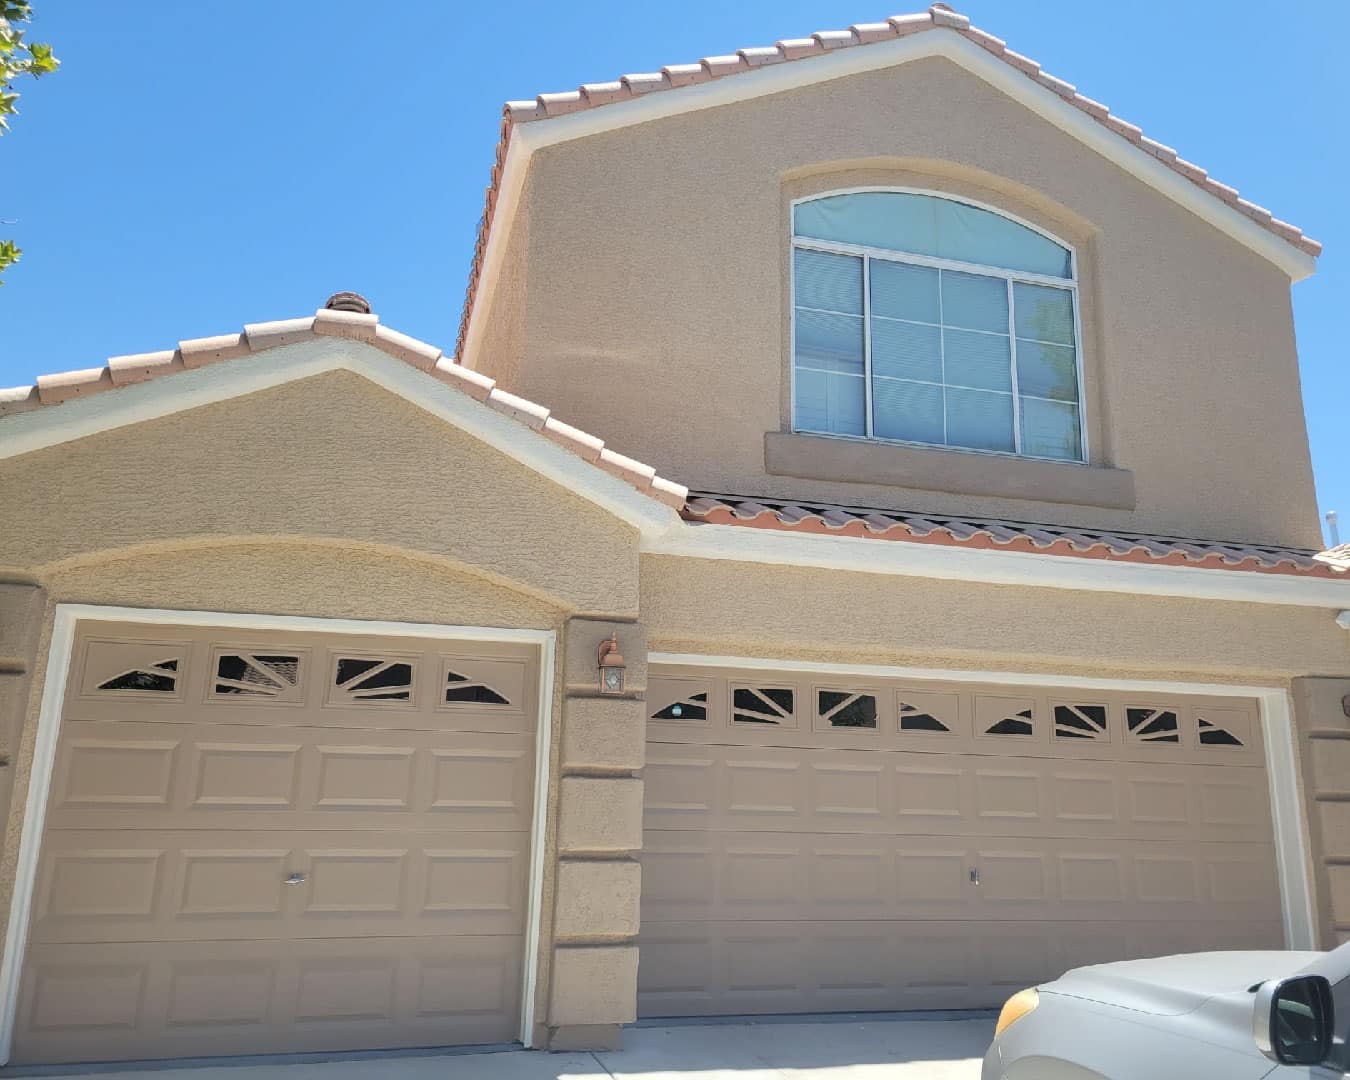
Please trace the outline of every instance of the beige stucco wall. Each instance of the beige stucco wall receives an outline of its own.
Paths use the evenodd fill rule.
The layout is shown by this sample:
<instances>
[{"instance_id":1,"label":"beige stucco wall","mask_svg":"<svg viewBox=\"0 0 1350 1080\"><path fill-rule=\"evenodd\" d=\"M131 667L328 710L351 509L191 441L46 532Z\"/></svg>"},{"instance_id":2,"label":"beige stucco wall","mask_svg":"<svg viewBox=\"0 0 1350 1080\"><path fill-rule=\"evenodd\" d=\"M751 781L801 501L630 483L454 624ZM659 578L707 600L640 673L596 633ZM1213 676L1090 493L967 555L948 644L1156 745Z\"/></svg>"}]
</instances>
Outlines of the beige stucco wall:
<instances>
[{"instance_id":1,"label":"beige stucco wall","mask_svg":"<svg viewBox=\"0 0 1350 1080\"><path fill-rule=\"evenodd\" d=\"M573 611L636 613L635 532L610 514L354 373L334 372L12 458L0 466L0 506L5 507L5 528L0 531L0 567L37 568L56 561L135 546L198 538L297 536L386 545L465 565Z\"/></svg>"},{"instance_id":2,"label":"beige stucco wall","mask_svg":"<svg viewBox=\"0 0 1350 1080\"><path fill-rule=\"evenodd\" d=\"M951 581L712 560L642 557L642 605L651 650L823 661L1015 671L1096 677L1286 685L1289 679L1313 671L1350 674L1350 635L1335 624L1333 610Z\"/></svg>"},{"instance_id":3,"label":"beige stucco wall","mask_svg":"<svg viewBox=\"0 0 1350 1080\"><path fill-rule=\"evenodd\" d=\"M521 328L517 304L529 304L516 356L517 331L488 340L478 365L621 450L696 488L1315 546L1319 535L1296 363L1288 280L1277 268L947 60L932 58L737 104L679 115L538 150L518 220L528 232L507 257L512 282L480 315ZM1138 507L1131 511L769 476L764 471L763 433L788 427L788 201L792 196L862 181L930 187L979 198L1050 229L1078 245L1082 266L1083 347L1094 461L1134 471Z\"/></svg>"}]
</instances>

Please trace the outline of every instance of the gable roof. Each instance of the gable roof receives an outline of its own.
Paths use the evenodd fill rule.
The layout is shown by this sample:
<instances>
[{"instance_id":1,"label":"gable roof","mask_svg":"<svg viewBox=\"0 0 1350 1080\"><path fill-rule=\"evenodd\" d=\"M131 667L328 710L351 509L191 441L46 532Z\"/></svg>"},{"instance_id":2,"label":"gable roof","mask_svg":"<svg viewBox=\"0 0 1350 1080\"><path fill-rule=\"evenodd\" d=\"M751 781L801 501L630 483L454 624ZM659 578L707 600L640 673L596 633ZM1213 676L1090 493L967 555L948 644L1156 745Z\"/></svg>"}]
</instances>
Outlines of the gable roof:
<instances>
[{"instance_id":1,"label":"gable roof","mask_svg":"<svg viewBox=\"0 0 1350 1080\"><path fill-rule=\"evenodd\" d=\"M1299 227L1274 217L1270 211L1241 197L1237 189L1211 178L1205 169L1178 156L1175 150L1145 136L1140 128L1114 115L1107 106L1078 93L1074 86L1043 71L1037 62L1009 49L1004 41L971 25L970 19L943 3L934 3L926 12L891 17L881 22L856 24L846 29L821 31L804 38L782 40L771 46L743 48L727 55L707 57L693 63L667 65L658 72L624 75L613 81L582 84L577 90L541 94L532 100L510 101L504 105L499 140L472 257L456 344L456 356L465 361L472 319L493 236L493 226L499 212L514 134L523 126L618 105L655 94L764 71L771 66L812 59L936 31L960 37L1032 83L1049 91L1126 144L1133 146L1216 202L1216 209L1229 208L1303 257L1306 267L1296 278L1311 272L1310 260L1321 253L1322 244L1304 234ZM579 130L573 137L591 133Z\"/></svg>"},{"instance_id":2,"label":"gable roof","mask_svg":"<svg viewBox=\"0 0 1350 1080\"><path fill-rule=\"evenodd\" d=\"M380 324L377 315L325 308L308 317L245 325L243 332L181 341L175 349L113 357L100 367L37 376L36 384L0 390L0 420L35 410L52 410L64 403L310 340L334 337L363 342L484 404L630 485L634 489L675 509L683 507L689 489L658 475L653 467L611 450L600 438L553 418L548 408L498 388L493 379L470 370L444 356L441 349Z\"/></svg>"}]
</instances>

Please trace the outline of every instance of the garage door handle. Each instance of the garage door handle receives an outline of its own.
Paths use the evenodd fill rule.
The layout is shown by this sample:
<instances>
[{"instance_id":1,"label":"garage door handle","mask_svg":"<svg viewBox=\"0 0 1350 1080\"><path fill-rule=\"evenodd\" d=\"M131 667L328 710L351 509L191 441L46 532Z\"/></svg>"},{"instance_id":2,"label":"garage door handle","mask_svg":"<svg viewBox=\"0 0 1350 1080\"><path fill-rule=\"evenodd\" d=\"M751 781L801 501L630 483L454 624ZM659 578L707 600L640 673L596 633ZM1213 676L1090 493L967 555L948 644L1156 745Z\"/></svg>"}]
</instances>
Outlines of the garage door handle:
<instances>
[{"instance_id":1,"label":"garage door handle","mask_svg":"<svg viewBox=\"0 0 1350 1080\"><path fill-rule=\"evenodd\" d=\"M977 886L980 885L980 874L978 868L972 868L970 871L970 882Z\"/></svg>"},{"instance_id":2,"label":"garage door handle","mask_svg":"<svg viewBox=\"0 0 1350 1080\"><path fill-rule=\"evenodd\" d=\"M306 881L306 875L299 872L291 872L284 880L284 884L290 886L294 886L302 884Z\"/></svg>"}]
</instances>

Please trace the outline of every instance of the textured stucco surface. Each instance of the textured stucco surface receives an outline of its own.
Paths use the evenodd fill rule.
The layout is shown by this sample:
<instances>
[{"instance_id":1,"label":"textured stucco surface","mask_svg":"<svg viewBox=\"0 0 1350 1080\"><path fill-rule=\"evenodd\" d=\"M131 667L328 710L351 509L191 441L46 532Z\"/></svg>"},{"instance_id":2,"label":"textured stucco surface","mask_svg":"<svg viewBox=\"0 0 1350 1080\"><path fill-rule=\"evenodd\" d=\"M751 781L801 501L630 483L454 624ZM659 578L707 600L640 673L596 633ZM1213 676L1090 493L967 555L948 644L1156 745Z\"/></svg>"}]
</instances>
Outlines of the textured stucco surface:
<instances>
[{"instance_id":1,"label":"textured stucco surface","mask_svg":"<svg viewBox=\"0 0 1350 1080\"><path fill-rule=\"evenodd\" d=\"M948 61L932 58L737 104L673 117L545 148L532 160L522 284L518 254L508 295L530 306L519 357L488 349L478 363L519 391L694 488L764 494L1314 546L1318 525L1300 396L1288 280L1277 268ZM1085 376L1094 459L1135 473L1138 509L1123 511L769 476L764 471L763 433L785 427L787 394L788 190L808 178L822 190L847 184L862 169L880 183L927 175L929 188L971 195L1050 228L1081 249ZM498 299L493 319L515 318Z\"/></svg>"},{"instance_id":2,"label":"textured stucco surface","mask_svg":"<svg viewBox=\"0 0 1350 1080\"><path fill-rule=\"evenodd\" d=\"M436 555L469 566L575 611L629 613L636 611L634 531L611 515L478 441L352 373L334 372L10 458L0 469L0 504L5 507L7 528L0 532L0 566L32 567L119 548L197 537L300 536L378 544Z\"/></svg>"},{"instance_id":3,"label":"textured stucco surface","mask_svg":"<svg viewBox=\"0 0 1350 1080\"><path fill-rule=\"evenodd\" d=\"M1336 626L1332 610L958 582L712 560L642 557L642 602L651 650L771 657L822 661L1038 672L1119 678L1169 679L1279 685L1312 670L1350 673L1350 635Z\"/></svg>"}]
</instances>

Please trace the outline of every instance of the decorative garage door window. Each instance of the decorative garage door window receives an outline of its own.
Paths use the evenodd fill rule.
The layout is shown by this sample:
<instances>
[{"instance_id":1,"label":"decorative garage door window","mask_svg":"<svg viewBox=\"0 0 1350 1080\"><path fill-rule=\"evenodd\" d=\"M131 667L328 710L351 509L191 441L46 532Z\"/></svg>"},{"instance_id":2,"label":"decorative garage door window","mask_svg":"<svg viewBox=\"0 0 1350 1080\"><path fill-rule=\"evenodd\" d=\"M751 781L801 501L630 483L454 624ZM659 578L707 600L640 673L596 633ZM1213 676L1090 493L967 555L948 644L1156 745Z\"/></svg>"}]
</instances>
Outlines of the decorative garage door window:
<instances>
[{"instance_id":1,"label":"decorative garage door window","mask_svg":"<svg viewBox=\"0 0 1350 1080\"><path fill-rule=\"evenodd\" d=\"M1242 715L1226 712L1210 711L1197 716L1198 741L1202 746L1240 748L1246 745L1234 730L1241 730L1239 726L1243 720Z\"/></svg>"},{"instance_id":2,"label":"decorative garage door window","mask_svg":"<svg viewBox=\"0 0 1350 1080\"><path fill-rule=\"evenodd\" d=\"M975 699L976 725L978 733L988 736L1032 737L1035 733L1034 704L1026 699L1012 699L980 696Z\"/></svg>"},{"instance_id":3,"label":"decorative garage door window","mask_svg":"<svg viewBox=\"0 0 1350 1080\"><path fill-rule=\"evenodd\" d=\"M218 650L213 661L213 696L235 699L273 699L292 703L300 699L301 655L296 652L278 652L268 651L256 653L240 651Z\"/></svg>"},{"instance_id":4,"label":"decorative garage door window","mask_svg":"<svg viewBox=\"0 0 1350 1080\"><path fill-rule=\"evenodd\" d=\"M794 691L789 688L773 686L761 687L737 686L732 689L732 717L734 723L779 726L795 726L794 705Z\"/></svg>"},{"instance_id":5,"label":"decorative garage door window","mask_svg":"<svg viewBox=\"0 0 1350 1080\"><path fill-rule=\"evenodd\" d=\"M707 691L701 691L669 704L651 714L651 719L702 721L707 719L707 709L708 695Z\"/></svg>"},{"instance_id":6,"label":"decorative garage door window","mask_svg":"<svg viewBox=\"0 0 1350 1080\"><path fill-rule=\"evenodd\" d=\"M168 658L155 663L125 671L99 684L98 689L102 691L145 691L161 693L173 693L177 685L179 662L177 658Z\"/></svg>"},{"instance_id":7,"label":"decorative garage door window","mask_svg":"<svg viewBox=\"0 0 1350 1080\"><path fill-rule=\"evenodd\" d=\"M1152 761L1176 763L1214 762L1259 765L1263 759L1259 710L1256 701L1233 697L1190 695L1150 695L1095 689L1086 692L1048 685L1041 687L857 677L850 673L738 670L657 664L650 673L647 714L653 740L753 746L826 747L968 753L996 756Z\"/></svg>"},{"instance_id":8,"label":"decorative garage door window","mask_svg":"<svg viewBox=\"0 0 1350 1080\"><path fill-rule=\"evenodd\" d=\"M510 700L492 686L471 676L452 669L446 672L446 688L444 692L444 701L448 704L510 705Z\"/></svg>"},{"instance_id":9,"label":"decorative garage door window","mask_svg":"<svg viewBox=\"0 0 1350 1080\"><path fill-rule=\"evenodd\" d=\"M1108 738L1107 709L1105 705L1091 704L1055 704L1054 709L1054 733L1056 739L1089 739L1104 740Z\"/></svg>"},{"instance_id":10,"label":"decorative garage door window","mask_svg":"<svg viewBox=\"0 0 1350 1080\"><path fill-rule=\"evenodd\" d=\"M899 716L899 730L904 733L924 733L951 734L955 722L956 700L955 695L907 695L902 691L898 706ZM947 710L940 708L936 701L929 700L946 697Z\"/></svg>"},{"instance_id":11,"label":"decorative garage door window","mask_svg":"<svg viewBox=\"0 0 1350 1080\"><path fill-rule=\"evenodd\" d=\"M1181 744L1177 711L1169 709L1139 707L1126 708L1128 730L1131 741L1146 743L1160 743Z\"/></svg>"},{"instance_id":12,"label":"decorative garage door window","mask_svg":"<svg viewBox=\"0 0 1350 1080\"><path fill-rule=\"evenodd\" d=\"M412 701L414 682L414 665L410 660L390 658L341 656L337 658L334 672L332 700L336 703L357 705Z\"/></svg>"},{"instance_id":13,"label":"decorative garage door window","mask_svg":"<svg viewBox=\"0 0 1350 1080\"><path fill-rule=\"evenodd\" d=\"M877 711L876 696L866 693L836 690L818 690L817 695L817 709L820 720L833 728L858 728L875 730L877 726Z\"/></svg>"}]
</instances>

